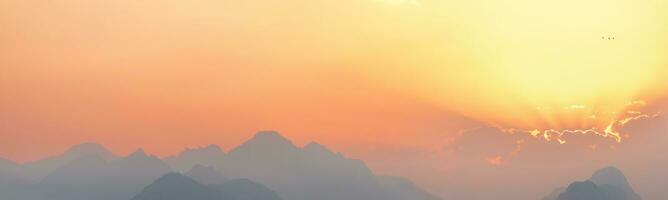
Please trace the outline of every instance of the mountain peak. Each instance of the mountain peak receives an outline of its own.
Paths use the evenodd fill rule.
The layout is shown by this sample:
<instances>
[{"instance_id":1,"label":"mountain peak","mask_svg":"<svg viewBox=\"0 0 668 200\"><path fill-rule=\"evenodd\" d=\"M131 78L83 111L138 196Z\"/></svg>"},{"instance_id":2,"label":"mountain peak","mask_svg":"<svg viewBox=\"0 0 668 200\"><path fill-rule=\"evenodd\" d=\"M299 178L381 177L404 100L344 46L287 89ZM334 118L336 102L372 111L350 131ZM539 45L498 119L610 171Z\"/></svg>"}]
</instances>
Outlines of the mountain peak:
<instances>
[{"instance_id":1,"label":"mountain peak","mask_svg":"<svg viewBox=\"0 0 668 200\"><path fill-rule=\"evenodd\" d=\"M565 190L559 189L556 190L542 200L606 200L610 199L629 200L641 200L640 196L635 193L628 183L626 178L622 172L615 167L606 167L596 171L589 180L578 182L574 182L568 186Z\"/></svg>"},{"instance_id":2,"label":"mountain peak","mask_svg":"<svg viewBox=\"0 0 668 200\"><path fill-rule=\"evenodd\" d=\"M102 145L101 145L97 143L93 143L89 142L90 143L84 143L72 146L66 151L64 155L74 158L83 156L96 155L97 155L103 158L107 159L115 157L111 152Z\"/></svg>"},{"instance_id":3,"label":"mountain peak","mask_svg":"<svg viewBox=\"0 0 668 200\"><path fill-rule=\"evenodd\" d=\"M243 151L262 152L268 151L271 152L278 151L282 151L289 150L287 151L298 149L292 142L275 131L262 131L255 134L255 136L238 147L233 150L235 152Z\"/></svg>"},{"instance_id":4,"label":"mountain peak","mask_svg":"<svg viewBox=\"0 0 668 200\"><path fill-rule=\"evenodd\" d=\"M604 200L605 198L604 194L600 190L596 184L591 181L587 180L587 181L571 183L567 188L565 192L564 192L558 196L557 200Z\"/></svg>"},{"instance_id":5,"label":"mountain peak","mask_svg":"<svg viewBox=\"0 0 668 200\"><path fill-rule=\"evenodd\" d=\"M134 152L127 157L129 158L143 158L148 157L145 152L142 148L140 148L138 149Z\"/></svg>"},{"instance_id":6,"label":"mountain peak","mask_svg":"<svg viewBox=\"0 0 668 200\"><path fill-rule=\"evenodd\" d=\"M316 142L310 142L306 145L305 145L303 149L308 152L312 152L320 154L333 154L333 152L323 145L320 144Z\"/></svg>"},{"instance_id":7,"label":"mountain peak","mask_svg":"<svg viewBox=\"0 0 668 200\"><path fill-rule=\"evenodd\" d=\"M162 176L153 182L159 183L162 182L185 181L189 182L196 183L194 180L182 174L174 172L170 172Z\"/></svg>"},{"instance_id":8,"label":"mountain peak","mask_svg":"<svg viewBox=\"0 0 668 200\"><path fill-rule=\"evenodd\" d=\"M600 169L595 172L590 179L593 182L598 185L601 185L606 184L611 185L625 189L625 190L630 188L630 187L626 178L624 174L618 168L614 167L610 166L612 167L608 167Z\"/></svg>"},{"instance_id":9,"label":"mountain peak","mask_svg":"<svg viewBox=\"0 0 668 200\"><path fill-rule=\"evenodd\" d=\"M595 172L590 179L594 184L601 186L607 185L616 187L620 189L626 193L630 199L640 199L640 198L631 187L622 171L615 167L612 166L600 169Z\"/></svg>"},{"instance_id":10,"label":"mountain peak","mask_svg":"<svg viewBox=\"0 0 668 200\"><path fill-rule=\"evenodd\" d=\"M257 132L251 140L288 140L288 139L279 134L277 131L272 131L268 130L270 131L263 131Z\"/></svg>"}]
</instances>

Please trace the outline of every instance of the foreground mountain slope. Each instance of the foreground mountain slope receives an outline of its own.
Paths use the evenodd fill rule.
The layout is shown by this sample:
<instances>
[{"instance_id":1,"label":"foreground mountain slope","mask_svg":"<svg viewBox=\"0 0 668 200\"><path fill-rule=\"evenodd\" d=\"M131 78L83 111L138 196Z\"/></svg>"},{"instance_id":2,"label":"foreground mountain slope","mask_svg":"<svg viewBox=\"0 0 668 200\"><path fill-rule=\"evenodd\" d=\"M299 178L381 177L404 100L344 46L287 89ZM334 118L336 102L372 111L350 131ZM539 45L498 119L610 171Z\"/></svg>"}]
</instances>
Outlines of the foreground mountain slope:
<instances>
[{"instance_id":1,"label":"foreground mountain slope","mask_svg":"<svg viewBox=\"0 0 668 200\"><path fill-rule=\"evenodd\" d=\"M186 176L176 173L170 173L161 177L143 189L139 194L132 198L132 200L223 200L223 197L217 192L205 186Z\"/></svg>"},{"instance_id":2,"label":"foreground mountain slope","mask_svg":"<svg viewBox=\"0 0 668 200\"><path fill-rule=\"evenodd\" d=\"M425 191L418 187L411 181L401 177L384 176L380 176L377 178L385 194L395 200L439 200L439 198Z\"/></svg>"},{"instance_id":3,"label":"foreground mountain slope","mask_svg":"<svg viewBox=\"0 0 668 200\"><path fill-rule=\"evenodd\" d=\"M221 173L217 171L214 167L199 165L200 164L193 166L189 171L183 174L184 175L189 177L195 180L200 183L205 184L218 184L223 183L228 181L229 179Z\"/></svg>"},{"instance_id":4,"label":"foreground mountain slope","mask_svg":"<svg viewBox=\"0 0 668 200\"><path fill-rule=\"evenodd\" d=\"M0 159L0 186L16 182L18 182L20 178L18 176L18 171L20 166L16 163L12 161L1 158Z\"/></svg>"},{"instance_id":5,"label":"foreground mountain slope","mask_svg":"<svg viewBox=\"0 0 668 200\"><path fill-rule=\"evenodd\" d=\"M273 191L265 186L251 181L247 179L233 179L235 180L230 180L221 184L213 184L209 185L209 187L221 193L225 199L238 200L281 200L281 198Z\"/></svg>"},{"instance_id":6,"label":"foreground mountain slope","mask_svg":"<svg viewBox=\"0 0 668 200\"><path fill-rule=\"evenodd\" d=\"M603 192L599 188L597 185L590 181L584 181L582 182L575 182L569 185L565 191L558 196L557 200L609 200Z\"/></svg>"},{"instance_id":7,"label":"foreground mountain slope","mask_svg":"<svg viewBox=\"0 0 668 200\"><path fill-rule=\"evenodd\" d=\"M275 193L266 187L248 180L243 179L231 180L224 183L207 185L202 184L187 176L177 173L168 173L158 179L146 187L131 200L281 200Z\"/></svg>"}]
</instances>

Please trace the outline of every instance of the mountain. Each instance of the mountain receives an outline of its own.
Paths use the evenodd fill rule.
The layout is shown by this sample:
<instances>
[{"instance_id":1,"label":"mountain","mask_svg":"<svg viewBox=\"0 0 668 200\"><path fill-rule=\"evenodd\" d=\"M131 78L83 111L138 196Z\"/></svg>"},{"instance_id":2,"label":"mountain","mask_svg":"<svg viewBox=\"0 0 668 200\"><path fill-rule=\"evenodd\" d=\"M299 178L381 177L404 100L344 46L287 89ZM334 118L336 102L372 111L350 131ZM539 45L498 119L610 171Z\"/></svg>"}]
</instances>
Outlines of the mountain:
<instances>
[{"instance_id":1,"label":"mountain","mask_svg":"<svg viewBox=\"0 0 668 200\"><path fill-rule=\"evenodd\" d=\"M31 181L38 182L51 172L79 158L89 156L97 156L105 160L113 160L119 158L101 145L96 143L85 143L73 146L66 151L60 156L52 157L36 161L23 164L21 168L21 176L26 179Z\"/></svg>"},{"instance_id":2,"label":"mountain","mask_svg":"<svg viewBox=\"0 0 668 200\"><path fill-rule=\"evenodd\" d=\"M18 164L10 160L4 159L5 158L0 158L0 170L7 170L12 169L18 167Z\"/></svg>"},{"instance_id":3,"label":"mountain","mask_svg":"<svg viewBox=\"0 0 668 200\"><path fill-rule=\"evenodd\" d=\"M99 144L95 143L84 143L73 146L66 151L63 156L68 158L73 159L85 156L95 155L101 157L101 158L106 160L110 160L118 158L119 157L115 155L103 146Z\"/></svg>"},{"instance_id":4,"label":"mountain","mask_svg":"<svg viewBox=\"0 0 668 200\"><path fill-rule=\"evenodd\" d=\"M207 166L199 165L200 164L193 166L192 169L185 173L183 175L187 176L195 180L200 183L205 184L218 184L223 183L229 180L229 179L215 169L215 168L211 166Z\"/></svg>"},{"instance_id":5,"label":"mountain","mask_svg":"<svg viewBox=\"0 0 668 200\"><path fill-rule=\"evenodd\" d=\"M163 161L154 156L149 156L145 154L143 150L140 149L126 157L108 161L96 155L83 157L72 162L55 170L47 176L39 184L40 192L44 193L52 200L56 200L60 199L65 200L84 200L88 199L105 200L129 199L136 194L145 186L171 170Z\"/></svg>"},{"instance_id":6,"label":"mountain","mask_svg":"<svg viewBox=\"0 0 668 200\"><path fill-rule=\"evenodd\" d=\"M587 180L582 182L575 182L571 184L567 187L566 191L562 193L558 196L557 200L609 200L605 195L598 187L598 186L591 181Z\"/></svg>"},{"instance_id":7,"label":"mountain","mask_svg":"<svg viewBox=\"0 0 668 200\"><path fill-rule=\"evenodd\" d=\"M621 189L625 195L625 199L632 200L641 200L640 196L633 190L624 174L618 169L614 167L608 167L599 170L595 172L589 180L590 180L597 185L604 188L612 188L613 190L616 188Z\"/></svg>"},{"instance_id":8,"label":"mountain","mask_svg":"<svg viewBox=\"0 0 668 200\"><path fill-rule=\"evenodd\" d=\"M132 198L132 200L222 200L224 199L220 193L204 185L203 185L188 177L177 173L170 173L161 177L146 187L137 195Z\"/></svg>"},{"instance_id":9,"label":"mountain","mask_svg":"<svg viewBox=\"0 0 668 200\"><path fill-rule=\"evenodd\" d=\"M176 173L168 173L144 188L139 194L132 198L132 200L281 200L274 192L264 186L245 179L231 180L224 183L207 185L202 184L187 176Z\"/></svg>"},{"instance_id":10,"label":"mountain","mask_svg":"<svg viewBox=\"0 0 668 200\"><path fill-rule=\"evenodd\" d=\"M303 148L296 147L292 142L273 131L264 131L258 133L251 139L229 152L223 164L219 167L223 174L235 178L245 178L265 185L277 192L282 199L299 200L338 200L342 199L351 200L384 200L388 198L384 193L371 170L361 161L346 158L339 154L332 153L323 146L315 143L310 144Z\"/></svg>"},{"instance_id":11,"label":"mountain","mask_svg":"<svg viewBox=\"0 0 668 200\"><path fill-rule=\"evenodd\" d=\"M71 148L62 155L22 165L7 161L0 160L0 180L10 180L6 174L13 174L12 169L32 175L33 181L19 184L8 184L0 187L0 199L23 200L109 200L148 199L180 190L163 191L169 188L182 185L185 191L214 191L220 198L236 200L274 200L278 199L303 200L432 200L437 198L425 192L406 179L395 177L377 177L361 160L351 159L320 144L312 142L302 147L298 147L275 131L264 131L258 133L249 140L226 154L217 146L211 145L201 148L187 149L176 156L162 160L152 155L148 155L141 149L125 157L115 156L100 145L92 143L77 145ZM173 173L168 176L162 176L172 171L170 165L180 168L177 172L186 171L182 174ZM192 198L212 198L208 194Z\"/></svg>"},{"instance_id":12,"label":"mountain","mask_svg":"<svg viewBox=\"0 0 668 200\"><path fill-rule=\"evenodd\" d=\"M230 152L228 156L233 160L238 160L245 159L244 162L267 162L269 161L280 162L276 164L283 164L287 165L294 164L286 161L292 161L292 159L288 160L283 158L297 157L299 150L293 143L276 132L272 131L262 131L264 132L259 132L252 138Z\"/></svg>"},{"instance_id":13,"label":"mountain","mask_svg":"<svg viewBox=\"0 0 668 200\"><path fill-rule=\"evenodd\" d=\"M439 200L440 198L433 195L425 191L418 187L411 181L401 177L384 176L380 176L376 178L379 181L384 192L394 200Z\"/></svg>"},{"instance_id":14,"label":"mountain","mask_svg":"<svg viewBox=\"0 0 668 200\"><path fill-rule=\"evenodd\" d=\"M20 178L18 172L20 166L16 163L12 161L1 158L0 159L0 186L20 181Z\"/></svg>"},{"instance_id":15,"label":"mountain","mask_svg":"<svg viewBox=\"0 0 668 200\"><path fill-rule=\"evenodd\" d=\"M273 191L265 186L251 181L247 179L235 179L219 184L213 184L208 186L221 193L224 199L237 200L281 200L281 198Z\"/></svg>"},{"instance_id":16,"label":"mountain","mask_svg":"<svg viewBox=\"0 0 668 200\"><path fill-rule=\"evenodd\" d=\"M556 189L551 194L541 200L641 200L640 196L632 189L626 178L620 170L614 167L608 167L596 171L589 180L571 183L566 189Z\"/></svg>"},{"instance_id":17,"label":"mountain","mask_svg":"<svg viewBox=\"0 0 668 200\"><path fill-rule=\"evenodd\" d=\"M221 164L220 162L224 160L225 154L219 146L211 144L205 147L195 148L194 149L188 148L181 152L179 155L165 158L165 162L166 162L175 170L182 172L189 170L196 165L212 166L216 166Z\"/></svg>"}]
</instances>

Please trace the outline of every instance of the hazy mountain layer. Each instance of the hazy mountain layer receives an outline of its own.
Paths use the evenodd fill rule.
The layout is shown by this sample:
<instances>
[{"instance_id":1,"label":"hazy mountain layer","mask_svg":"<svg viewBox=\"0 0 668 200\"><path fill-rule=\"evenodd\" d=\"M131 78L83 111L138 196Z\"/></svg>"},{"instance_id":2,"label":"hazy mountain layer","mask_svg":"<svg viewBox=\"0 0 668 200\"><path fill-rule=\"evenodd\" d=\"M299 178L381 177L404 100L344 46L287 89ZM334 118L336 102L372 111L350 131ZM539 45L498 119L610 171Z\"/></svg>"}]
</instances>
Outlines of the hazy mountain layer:
<instances>
[{"instance_id":1,"label":"hazy mountain layer","mask_svg":"<svg viewBox=\"0 0 668 200\"><path fill-rule=\"evenodd\" d=\"M21 165L0 159L0 184L5 184L0 189L0 199L25 200L117 200L165 198L169 197L190 199L197 198L207 199L214 198L241 200L274 200L278 199L295 200L431 200L439 199L425 192L406 179L394 177L376 177L362 161L348 158L333 152L323 145L313 142L301 147L295 146L291 141L272 131L259 132L251 139L226 154L217 145L210 145L203 148L187 149L178 155L162 160L154 156L147 155L141 149L125 157L116 156L99 144L89 143L74 146L62 155ZM172 170L185 171L184 175L173 173L163 176ZM188 196L192 191L207 192L197 196Z\"/></svg>"}]
</instances>

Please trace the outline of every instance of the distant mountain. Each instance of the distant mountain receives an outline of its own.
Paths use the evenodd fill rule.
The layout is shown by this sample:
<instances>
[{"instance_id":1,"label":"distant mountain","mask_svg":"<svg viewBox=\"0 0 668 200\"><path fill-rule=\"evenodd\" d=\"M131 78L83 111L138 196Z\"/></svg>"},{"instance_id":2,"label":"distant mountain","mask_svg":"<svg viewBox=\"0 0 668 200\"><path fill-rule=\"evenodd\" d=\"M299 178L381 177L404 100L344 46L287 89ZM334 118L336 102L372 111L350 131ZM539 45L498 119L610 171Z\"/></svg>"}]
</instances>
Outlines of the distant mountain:
<instances>
[{"instance_id":1,"label":"distant mountain","mask_svg":"<svg viewBox=\"0 0 668 200\"><path fill-rule=\"evenodd\" d=\"M599 170L594 173L590 179L585 181L572 183L565 189L558 189L553 192L541 200L641 200L640 196L632 189L626 178L620 170L614 167L608 167Z\"/></svg>"},{"instance_id":2,"label":"distant mountain","mask_svg":"<svg viewBox=\"0 0 668 200\"><path fill-rule=\"evenodd\" d=\"M192 169L185 173L183 175L187 176L195 180L200 183L205 184L218 184L223 183L228 181L229 179L221 173L217 171L214 167L210 166L208 166L198 165L200 164L193 166Z\"/></svg>"},{"instance_id":3,"label":"distant mountain","mask_svg":"<svg viewBox=\"0 0 668 200\"><path fill-rule=\"evenodd\" d=\"M276 194L264 186L251 181L242 179L229 181L220 184L204 185L187 176L176 173L168 173L155 181L146 187L131 200L280 200Z\"/></svg>"},{"instance_id":4,"label":"distant mountain","mask_svg":"<svg viewBox=\"0 0 668 200\"><path fill-rule=\"evenodd\" d=\"M4 159L5 158L0 158L0 170L7 170L12 169L18 167L18 164L10 160Z\"/></svg>"},{"instance_id":5,"label":"distant mountain","mask_svg":"<svg viewBox=\"0 0 668 200\"><path fill-rule=\"evenodd\" d=\"M377 179L380 183L382 188L386 194L394 200L439 200L440 198L433 195L423 190L418 187L411 181L401 177L381 176L377 177Z\"/></svg>"},{"instance_id":6,"label":"distant mountain","mask_svg":"<svg viewBox=\"0 0 668 200\"><path fill-rule=\"evenodd\" d=\"M173 169L178 171L183 172L190 170L193 166L197 165L212 166L221 165L221 162L224 160L225 154L219 146L211 144L205 147L197 148L192 149L188 148L181 152L179 155L165 158L165 162L167 162Z\"/></svg>"},{"instance_id":7,"label":"distant mountain","mask_svg":"<svg viewBox=\"0 0 668 200\"><path fill-rule=\"evenodd\" d=\"M18 175L19 165L16 163L12 161L0 158L0 186L12 183L18 182L20 178Z\"/></svg>"},{"instance_id":8,"label":"distant mountain","mask_svg":"<svg viewBox=\"0 0 668 200\"><path fill-rule=\"evenodd\" d=\"M52 171L73 161L82 157L91 156L97 156L106 161L117 159L118 157L101 145L96 143L85 143L73 146L60 156L57 156L23 164L21 168L21 176L28 180L35 181L39 181Z\"/></svg>"},{"instance_id":9,"label":"distant mountain","mask_svg":"<svg viewBox=\"0 0 668 200\"><path fill-rule=\"evenodd\" d=\"M0 185L0 199L23 200L108 200L148 199L179 190L162 191L182 184L185 190L200 191L203 186L218 194L220 198L238 200L274 200L278 199L303 200L433 200L437 198L425 192L406 179L394 177L376 177L362 161L348 158L312 141L303 147L296 147L292 142L272 130L258 133L249 140L226 154L217 145L211 145L201 148L187 149L178 155L161 160L154 156L150 156L140 149L125 157L117 157L99 144L89 143L73 146L62 155L22 165L0 159L0 182L10 182L4 186ZM170 165L185 173L162 176L172 171ZM29 177L29 181L23 182L13 181L18 173L20 177ZM193 196L206 199L211 196ZM193 180L195 184L185 180Z\"/></svg>"},{"instance_id":10,"label":"distant mountain","mask_svg":"<svg viewBox=\"0 0 668 200\"><path fill-rule=\"evenodd\" d=\"M333 153L321 145L314 143L308 145L303 149L295 146L292 142L273 131L258 132L253 138L231 151L227 156L224 163L219 167L225 175L237 178L246 178L264 184L279 194L283 199L298 200L339 200L343 199L350 200L383 200L388 199L374 175L365 165L362 161L344 158L342 155Z\"/></svg>"},{"instance_id":11,"label":"distant mountain","mask_svg":"<svg viewBox=\"0 0 668 200\"><path fill-rule=\"evenodd\" d=\"M116 160L108 161L98 156L89 156L78 159L53 171L39 184L40 191L48 195L50 200L56 200L60 199L65 200L85 200L89 199L106 200L129 199L136 194L145 186L171 170L163 161L154 156L149 156L145 154L143 150L140 149L130 155Z\"/></svg>"}]
</instances>

